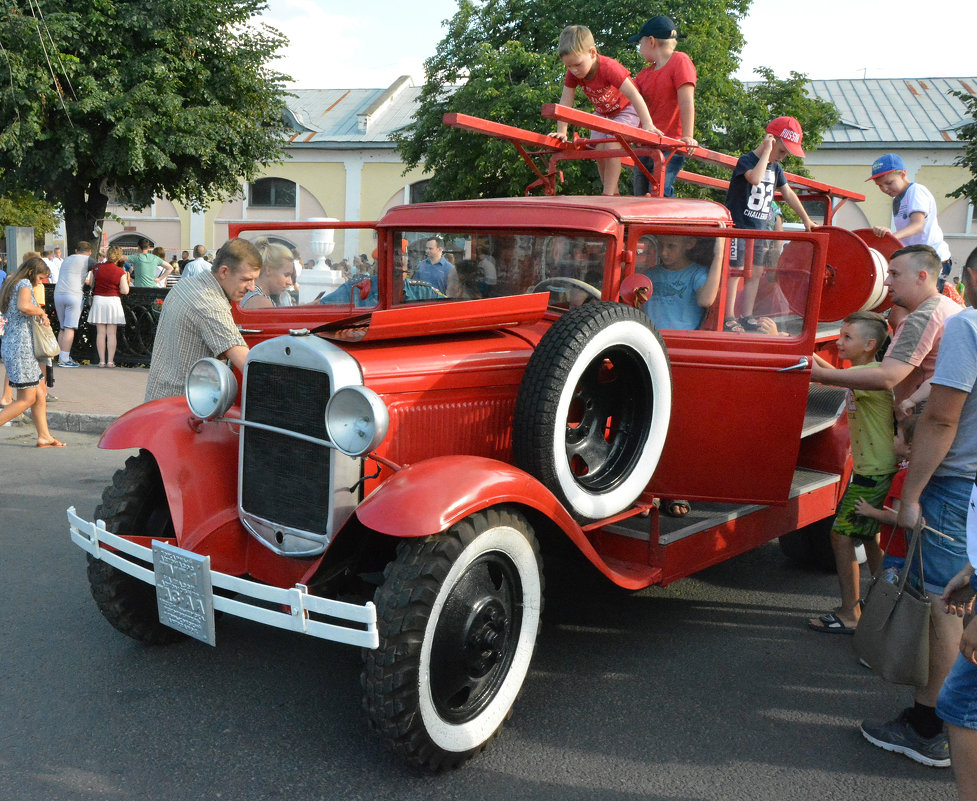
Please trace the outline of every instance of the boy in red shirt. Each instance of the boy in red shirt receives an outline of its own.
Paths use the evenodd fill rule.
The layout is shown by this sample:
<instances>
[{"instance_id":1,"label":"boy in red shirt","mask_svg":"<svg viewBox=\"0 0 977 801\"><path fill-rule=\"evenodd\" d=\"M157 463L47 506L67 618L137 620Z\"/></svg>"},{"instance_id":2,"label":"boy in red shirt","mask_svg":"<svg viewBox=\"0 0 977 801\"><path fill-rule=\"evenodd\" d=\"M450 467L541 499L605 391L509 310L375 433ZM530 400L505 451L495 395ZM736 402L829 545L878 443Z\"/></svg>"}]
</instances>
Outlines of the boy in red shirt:
<instances>
[{"instance_id":1,"label":"boy in red shirt","mask_svg":"<svg viewBox=\"0 0 977 801\"><path fill-rule=\"evenodd\" d=\"M599 116L656 133L662 133L654 126L646 104L631 79L629 71L616 60L597 53L592 33L585 25L569 25L560 35L558 54L567 69L560 104L572 107L577 86L581 87L594 106L594 113ZM622 164L619 158L597 160L604 195L617 195ZM555 136L566 142L567 123L558 120ZM591 138L604 137L604 133L592 132ZM599 147L607 149L610 143Z\"/></svg>"},{"instance_id":2,"label":"boy in red shirt","mask_svg":"<svg viewBox=\"0 0 977 801\"><path fill-rule=\"evenodd\" d=\"M695 66L687 54L676 50L678 37L673 20L666 16L657 16L645 22L638 34L628 39L629 43L638 44L640 54L648 64L634 79L634 83L648 107L649 112L665 135L682 141L691 148L698 144L693 135L695 120L695 103L694 96L697 77ZM664 180L664 197L674 197L673 183L685 160L685 155L674 152L666 165ZM637 167L633 174L633 188L635 196L643 196L649 192L649 180ZM651 171L654 162L648 157L642 157L641 162Z\"/></svg>"}]
</instances>

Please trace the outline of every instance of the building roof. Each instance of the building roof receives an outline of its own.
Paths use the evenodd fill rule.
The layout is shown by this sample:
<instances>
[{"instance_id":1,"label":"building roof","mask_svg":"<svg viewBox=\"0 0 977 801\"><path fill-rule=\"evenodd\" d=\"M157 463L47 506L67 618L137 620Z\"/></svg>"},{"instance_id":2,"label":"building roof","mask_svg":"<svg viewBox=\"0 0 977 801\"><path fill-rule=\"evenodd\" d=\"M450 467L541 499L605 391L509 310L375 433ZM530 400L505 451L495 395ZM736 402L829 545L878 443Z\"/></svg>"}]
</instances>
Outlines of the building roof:
<instances>
[{"instance_id":1,"label":"building roof","mask_svg":"<svg viewBox=\"0 0 977 801\"><path fill-rule=\"evenodd\" d=\"M954 90L977 95L977 77L957 78L849 79L809 81L806 88L810 96L833 102L842 119L826 133L821 148L890 144L902 147L957 147L959 128L972 121L963 102L947 93Z\"/></svg>"},{"instance_id":2,"label":"building roof","mask_svg":"<svg viewBox=\"0 0 977 801\"><path fill-rule=\"evenodd\" d=\"M300 147L304 145L362 146L393 147L389 134L409 124L416 108L421 88L414 86L409 76L402 76L387 89L307 89L291 90L295 97L288 97L286 121L296 132L288 137L290 145Z\"/></svg>"},{"instance_id":3,"label":"building roof","mask_svg":"<svg viewBox=\"0 0 977 801\"><path fill-rule=\"evenodd\" d=\"M821 149L890 146L894 148L933 147L959 148L958 130L972 120L962 102L947 92L955 90L977 95L977 77L954 78L856 79L810 80L805 87L810 96L833 102L842 119L826 133ZM401 76L389 88L357 89L311 89L293 90L294 97L288 99L287 123L296 131L289 138L289 145L296 147L362 148L367 147L392 148L391 134L409 124L417 107L422 88L415 86L409 76Z\"/></svg>"}]
</instances>

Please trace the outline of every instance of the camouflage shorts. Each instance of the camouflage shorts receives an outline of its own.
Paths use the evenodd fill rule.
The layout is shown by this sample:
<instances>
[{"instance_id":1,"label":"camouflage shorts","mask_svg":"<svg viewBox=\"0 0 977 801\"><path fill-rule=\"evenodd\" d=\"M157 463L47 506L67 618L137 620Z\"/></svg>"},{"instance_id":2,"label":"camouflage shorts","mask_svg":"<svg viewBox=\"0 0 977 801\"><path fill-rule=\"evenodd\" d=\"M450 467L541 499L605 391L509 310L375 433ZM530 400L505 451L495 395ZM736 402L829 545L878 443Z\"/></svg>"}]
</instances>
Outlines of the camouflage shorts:
<instances>
[{"instance_id":1,"label":"camouflage shorts","mask_svg":"<svg viewBox=\"0 0 977 801\"><path fill-rule=\"evenodd\" d=\"M856 513L854 509L857 500L861 498L877 509L881 509L888 492L893 476L892 474L880 476L865 476L853 473L852 480L839 505L832 529L842 535L858 539L873 539L880 531L880 522Z\"/></svg>"}]
</instances>

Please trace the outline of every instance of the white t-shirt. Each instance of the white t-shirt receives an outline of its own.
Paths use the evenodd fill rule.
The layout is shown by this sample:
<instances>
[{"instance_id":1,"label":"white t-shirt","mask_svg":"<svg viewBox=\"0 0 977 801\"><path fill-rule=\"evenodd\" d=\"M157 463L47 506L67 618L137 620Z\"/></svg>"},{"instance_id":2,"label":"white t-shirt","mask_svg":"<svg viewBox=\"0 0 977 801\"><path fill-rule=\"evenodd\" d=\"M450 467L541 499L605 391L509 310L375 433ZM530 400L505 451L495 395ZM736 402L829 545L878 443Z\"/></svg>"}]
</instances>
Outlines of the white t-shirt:
<instances>
[{"instance_id":1,"label":"white t-shirt","mask_svg":"<svg viewBox=\"0 0 977 801\"><path fill-rule=\"evenodd\" d=\"M88 254L73 254L65 259L62 263L55 289L55 294L66 295L82 295L84 287L84 281L90 269L94 266L94 262Z\"/></svg>"},{"instance_id":2,"label":"white t-shirt","mask_svg":"<svg viewBox=\"0 0 977 801\"><path fill-rule=\"evenodd\" d=\"M911 213L922 212L925 216L924 226L919 233L900 239L904 245L923 244L933 247L942 262L950 258L950 251L938 221L936 202L931 192L919 183L913 182L899 198L893 199L893 231L901 230L910 224Z\"/></svg>"}]
</instances>

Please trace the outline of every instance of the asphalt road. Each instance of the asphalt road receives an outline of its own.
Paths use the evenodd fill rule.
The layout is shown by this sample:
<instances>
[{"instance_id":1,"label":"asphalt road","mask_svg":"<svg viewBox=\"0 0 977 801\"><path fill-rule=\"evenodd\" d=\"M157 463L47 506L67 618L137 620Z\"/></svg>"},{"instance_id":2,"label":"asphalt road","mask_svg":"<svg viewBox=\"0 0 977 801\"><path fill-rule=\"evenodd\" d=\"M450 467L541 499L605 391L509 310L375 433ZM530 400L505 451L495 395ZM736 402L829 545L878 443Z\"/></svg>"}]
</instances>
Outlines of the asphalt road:
<instances>
[{"instance_id":1,"label":"asphalt road","mask_svg":"<svg viewBox=\"0 0 977 801\"><path fill-rule=\"evenodd\" d=\"M849 638L808 632L803 624L809 614L833 605L834 577L792 566L773 544L665 588L625 594L565 556L548 562L544 627L527 682L509 725L485 753L448 775L422 776L405 769L369 732L360 709L359 653L352 649L236 620L219 620L216 649L192 641L160 648L147 648L115 632L101 617L88 593L84 556L68 539L64 509L71 504L88 516L125 453L97 451L93 435L66 434L67 450L36 450L27 429L0 430L0 799L168 801L287 799L595 799L828 801L889 798L950 801L956 797L950 771L928 768L868 745L856 730L860 719L892 715L910 700L908 691L887 685L855 662Z\"/></svg>"}]
</instances>

